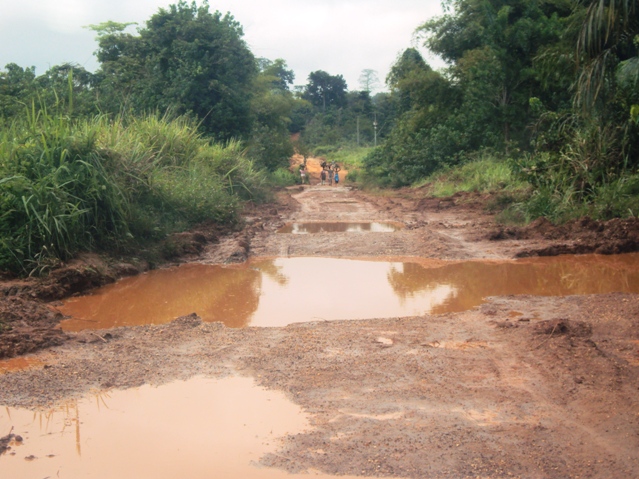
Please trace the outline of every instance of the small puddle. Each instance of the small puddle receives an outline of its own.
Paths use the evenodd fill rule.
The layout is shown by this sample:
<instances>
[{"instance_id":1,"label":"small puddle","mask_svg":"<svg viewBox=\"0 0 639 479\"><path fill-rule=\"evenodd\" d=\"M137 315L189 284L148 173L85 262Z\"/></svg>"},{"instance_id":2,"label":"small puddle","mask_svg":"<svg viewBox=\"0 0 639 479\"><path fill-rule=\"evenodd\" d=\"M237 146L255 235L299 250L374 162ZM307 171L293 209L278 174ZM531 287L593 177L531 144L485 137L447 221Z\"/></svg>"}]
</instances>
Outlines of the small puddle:
<instances>
[{"instance_id":1,"label":"small puddle","mask_svg":"<svg viewBox=\"0 0 639 479\"><path fill-rule=\"evenodd\" d=\"M0 374L4 374L17 371L43 366L45 364L42 360L32 357L17 357L15 358L0 360ZM0 433L2 432L0 429Z\"/></svg>"},{"instance_id":2,"label":"small puddle","mask_svg":"<svg viewBox=\"0 0 639 479\"><path fill-rule=\"evenodd\" d=\"M65 314L74 317L60 323L65 331L166 323L177 317L195 312L206 321L220 321L230 327L263 326L282 326L295 322L323 320L401 317L431 313L436 314L468 310L482 303L485 297L522 294L552 296L621 292L639 293L639 253L615 256L588 255L530 259L504 262L483 262L479 261L418 263L395 261L371 261L325 258L284 258L251 261L243 265L229 266L190 264L176 268L154 271L101 288L86 296L68 299L59 309Z\"/></svg>"},{"instance_id":3,"label":"small puddle","mask_svg":"<svg viewBox=\"0 0 639 479\"><path fill-rule=\"evenodd\" d=\"M385 233L398 231L404 226L399 223L360 222L304 222L302 223L294 223L288 224L278 230L277 233L290 234L307 234L330 233Z\"/></svg>"},{"instance_id":4,"label":"small puddle","mask_svg":"<svg viewBox=\"0 0 639 479\"><path fill-rule=\"evenodd\" d=\"M172 479L182 477L193 479L228 478L308 478L309 474L289 475L279 470L260 467L256 463L266 453L275 452L284 436L301 432L308 427L308 420L300 408L285 398L283 393L257 387L250 378L233 377L220 380L197 378L157 387L145 386L139 388L95 393L88 397L45 412L14 408L0 408L0 431L22 436L23 443L13 443L10 450L0 457L1 477L14 478L105 478Z\"/></svg>"}]
</instances>

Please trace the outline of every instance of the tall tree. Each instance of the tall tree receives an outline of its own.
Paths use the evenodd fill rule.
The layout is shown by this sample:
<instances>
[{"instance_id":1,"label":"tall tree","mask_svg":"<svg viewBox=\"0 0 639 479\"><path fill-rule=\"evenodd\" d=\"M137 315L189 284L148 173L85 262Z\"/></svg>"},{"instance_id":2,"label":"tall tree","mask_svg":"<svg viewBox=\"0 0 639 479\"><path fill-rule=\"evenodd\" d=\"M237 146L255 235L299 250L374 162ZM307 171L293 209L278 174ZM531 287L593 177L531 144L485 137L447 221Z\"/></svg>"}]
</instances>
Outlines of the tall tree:
<instances>
[{"instance_id":1,"label":"tall tree","mask_svg":"<svg viewBox=\"0 0 639 479\"><path fill-rule=\"evenodd\" d=\"M202 128L219 139L247 136L251 126L251 114L250 110L253 81L257 73L256 61L242 37L243 33L241 26L230 14L223 15L219 12L211 13L207 2L198 7L195 2L188 4L182 0L166 9L161 9L146 22L146 26L139 30L139 36L118 32L119 24L99 38L98 58L103 64L101 74L115 85L123 86L130 92L132 105L138 110L171 109L179 113L193 112L201 120Z\"/></svg>"},{"instance_id":2,"label":"tall tree","mask_svg":"<svg viewBox=\"0 0 639 479\"><path fill-rule=\"evenodd\" d=\"M342 75L337 75L333 76L324 71L319 70L311 73L308 78L308 82L302 97L324 111L331 107L344 107L346 104L346 97L347 85Z\"/></svg>"},{"instance_id":3,"label":"tall tree","mask_svg":"<svg viewBox=\"0 0 639 479\"><path fill-rule=\"evenodd\" d=\"M376 70L370 69L364 69L361 73L359 78L360 90L367 92L370 94L379 87L380 81Z\"/></svg>"},{"instance_id":4,"label":"tall tree","mask_svg":"<svg viewBox=\"0 0 639 479\"><path fill-rule=\"evenodd\" d=\"M508 145L511 139L517 139L521 145L526 143L525 128L529 120L529 98L539 94L541 87L532 63L542 46L558 41L564 27L558 15L570 13L562 6L556 7L553 3L536 0L453 0L454 12L425 23L418 31L426 36L426 46L450 63L452 76L462 87L464 94L464 110L468 112L469 126L478 139L484 137L489 140L482 142L488 146Z\"/></svg>"}]
</instances>

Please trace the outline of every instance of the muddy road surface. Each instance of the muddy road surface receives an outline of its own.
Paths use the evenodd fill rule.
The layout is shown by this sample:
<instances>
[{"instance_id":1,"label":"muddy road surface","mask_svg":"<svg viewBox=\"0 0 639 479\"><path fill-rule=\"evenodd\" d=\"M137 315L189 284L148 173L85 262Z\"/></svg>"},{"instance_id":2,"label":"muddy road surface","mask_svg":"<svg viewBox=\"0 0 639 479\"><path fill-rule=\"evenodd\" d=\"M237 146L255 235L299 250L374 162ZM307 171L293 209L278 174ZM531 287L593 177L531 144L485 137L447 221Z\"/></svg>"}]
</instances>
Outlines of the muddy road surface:
<instances>
[{"instance_id":1,"label":"muddy road surface","mask_svg":"<svg viewBox=\"0 0 639 479\"><path fill-rule=\"evenodd\" d=\"M203 322L197 314L185 316L170 323L61 334L55 346L24 358L26 368L8 368L0 377L0 405L44 410L94 391L113 391L146 385L158 386L195 377L217 378L250 377L258 386L283 394L308 416L308 428L277 439L277 447L258 459L263 470L300 474L310 471L339 476L418 478L639 478L639 296L630 292L579 296L505 296L486 298L484 303L467 311L416 316L304 322L280 327L229 328L219 323ZM503 230L469 198L462 202L367 195L343 186L312 185L288 190L276 211L253 211L247 219L249 233L206 246L191 259L206 264L227 262L245 255L263 258L327 257L331 258L446 261L471 260L505 261L553 247L567 250L591 242L591 251L602 246L603 231L571 238L569 232L553 230L551 239L542 223L534 230ZM286 224L323 223L400 224L402 228L392 232L319 230L308 234L277 234ZM628 236L613 238L607 248L628 248ZM333 294L348 297L348 289ZM0 436L22 432L0 431ZM0 476L5 458L0 455Z\"/></svg>"}]
</instances>

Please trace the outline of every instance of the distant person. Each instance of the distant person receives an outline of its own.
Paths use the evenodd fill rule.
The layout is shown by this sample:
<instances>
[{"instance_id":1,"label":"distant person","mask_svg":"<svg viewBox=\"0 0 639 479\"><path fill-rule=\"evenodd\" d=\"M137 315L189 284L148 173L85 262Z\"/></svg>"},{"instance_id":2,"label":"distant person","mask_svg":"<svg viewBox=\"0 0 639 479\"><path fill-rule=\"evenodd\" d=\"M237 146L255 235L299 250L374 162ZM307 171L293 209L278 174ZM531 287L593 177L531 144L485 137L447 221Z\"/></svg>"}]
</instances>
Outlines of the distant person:
<instances>
[{"instance_id":1,"label":"distant person","mask_svg":"<svg viewBox=\"0 0 639 479\"><path fill-rule=\"evenodd\" d=\"M327 168L327 173L328 185L331 186L332 186L333 180L333 173L331 167L331 165L330 164Z\"/></svg>"},{"instance_id":2,"label":"distant person","mask_svg":"<svg viewBox=\"0 0 639 479\"><path fill-rule=\"evenodd\" d=\"M308 181L308 175L306 167L306 165L304 163L300 165L299 171L302 185L307 183Z\"/></svg>"},{"instance_id":3,"label":"distant person","mask_svg":"<svg viewBox=\"0 0 639 479\"><path fill-rule=\"evenodd\" d=\"M335 184L338 184L339 182L339 171L341 170L340 166L336 163L334 161L333 166L333 171Z\"/></svg>"},{"instance_id":4,"label":"distant person","mask_svg":"<svg viewBox=\"0 0 639 479\"><path fill-rule=\"evenodd\" d=\"M320 176L321 184L322 185L324 185L327 177L327 174L326 169L322 169Z\"/></svg>"}]
</instances>

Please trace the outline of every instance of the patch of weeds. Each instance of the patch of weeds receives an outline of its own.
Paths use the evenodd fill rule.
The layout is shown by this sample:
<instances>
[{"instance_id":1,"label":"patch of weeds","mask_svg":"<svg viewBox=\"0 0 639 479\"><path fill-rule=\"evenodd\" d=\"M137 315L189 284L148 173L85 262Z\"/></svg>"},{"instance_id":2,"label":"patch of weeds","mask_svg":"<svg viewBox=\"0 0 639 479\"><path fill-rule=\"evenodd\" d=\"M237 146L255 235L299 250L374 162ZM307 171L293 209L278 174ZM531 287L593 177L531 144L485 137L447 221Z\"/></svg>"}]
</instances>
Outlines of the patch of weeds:
<instances>
[{"instance_id":1,"label":"patch of weeds","mask_svg":"<svg viewBox=\"0 0 639 479\"><path fill-rule=\"evenodd\" d=\"M485 208L487 212L495 213L502 212L519 200L517 197L510 193L506 192L504 193L500 193L491 198L486 204Z\"/></svg>"},{"instance_id":2,"label":"patch of weeds","mask_svg":"<svg viewBox=\"0 0 639 479\"><path fill-rule=\"evenodd\" d=\"M497 214L495 218L495 221L500 224L509 225L522 225L526 223L526 217L524 213L515 205L510 205Z\"/></svg>"},{"instance_id":3,"label":"patch of weeds","mask_svg":"<svg viewBox=\"0 0 639 479\"><path fill-rule=\"evenodd\" d=\"M170 240L166 240L161 244L160 251L160 255L165 259L170 259L174 258L178 256L178 247L175 242Z\"/></svg>"}]
</instances>

